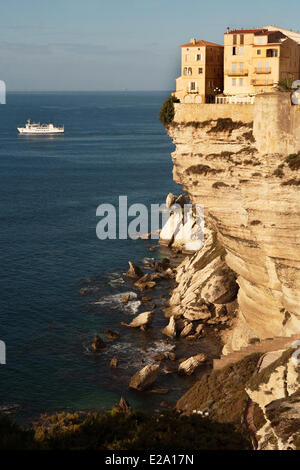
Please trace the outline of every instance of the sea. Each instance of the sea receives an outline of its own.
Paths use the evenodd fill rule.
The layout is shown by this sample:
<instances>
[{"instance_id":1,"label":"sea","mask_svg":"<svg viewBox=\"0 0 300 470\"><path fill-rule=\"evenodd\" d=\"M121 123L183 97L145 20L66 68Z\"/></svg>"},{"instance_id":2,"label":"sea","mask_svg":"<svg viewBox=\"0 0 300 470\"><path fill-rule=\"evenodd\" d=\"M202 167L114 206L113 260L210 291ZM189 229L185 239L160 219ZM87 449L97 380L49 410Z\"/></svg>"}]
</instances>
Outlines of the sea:
<instances>
[{"instance_id":1,"label":"sea","mask_svg":"<svg viewBox=\"0 0 300 470\"><path fill-rule=\"evenodd\" d=\"M13 410L19 420L33 420L42 413L66 410L103 410L111 408L123 396L137 409L155 410L163 400L172 405L195 380L161 372L156 387L170 389L167 395L135 392L128 388L131 375L153 360L154 355L171 351L176 343L164 341L160 329L167 324L161 309L167 302L168 281L159 286L152 295L157 306L153 326L146 333L121 326L120 322L130 322L135 315L148 309L140 300L140 294L126 275L129 259L146 270L152 260L171 256L167 248L157 247L157 240L108 239L100 241L95 232L100 219L95 215L99 204L111 204L118 209L119 196L128 196L128 205L139 203L147 205L163 203L169 191L178 194L183 190L173 182L171 154L175 148L158 118L160 107L169 92L101 92L95 93L63 92L58 93L8 93L6 105L0 105L0 215L1 219L0 340L6 343L6 364L0 364L0 410ZM17 134L17 127L23 126L27 120L44 123L65 124L65 134L56 136L22 136ZM91 344L95 332L107 343L105 350L97 354L92 351ZM215 354L215 345L205 339L196 349ZM120 333L120 340L108 341L104 333L107 328ZM119 360L119 368L111 369L108 363L116 355ZM180 354L186 354L187 344L179 341ZM124 305L121 297L130 292L130 301ZM148 250L155 245L155 251ZM194 349L189 345L189 353Z\"/></svg>"}]
</instances>

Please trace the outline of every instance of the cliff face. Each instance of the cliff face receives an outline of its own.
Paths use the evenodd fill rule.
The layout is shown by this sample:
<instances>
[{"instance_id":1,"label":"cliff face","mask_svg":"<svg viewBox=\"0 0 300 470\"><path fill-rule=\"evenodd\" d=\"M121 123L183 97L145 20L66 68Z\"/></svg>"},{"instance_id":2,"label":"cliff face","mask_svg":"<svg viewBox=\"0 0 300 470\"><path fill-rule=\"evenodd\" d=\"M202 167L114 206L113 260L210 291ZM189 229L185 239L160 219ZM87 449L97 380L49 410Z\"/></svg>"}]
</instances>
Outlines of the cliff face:
<instances>
[{"instance_id":1,"label":"cliff face","mask_svg":"<svg viewBox=\"0 0 300 470\"><path fill-rule=\"evenodd\" d=\"M295 115L295 108L290 105L289 96L285 94L279 95L262 95L254 105L231 105L229 110L222 105L201 105L206 113L205 118L201 118L200 105L175 104L175 119L167 130L176 147L172 157L174 165L174 180L182 186L194 204L204 205L206 225L217 232L219 242L225 248L227 265L236 273L239 286L238 300L239 310L235 327L228 338L225 350L238 349L254 337L265 338L276 336L289 336L300 331L300 211L299 207L300 169L300 156L287 154L300 151L297 132L300 113ZM206 106L210 107L212 119L208 115ZM223 117L227 114L230 118Z\"/></svg>"}]
</instances>

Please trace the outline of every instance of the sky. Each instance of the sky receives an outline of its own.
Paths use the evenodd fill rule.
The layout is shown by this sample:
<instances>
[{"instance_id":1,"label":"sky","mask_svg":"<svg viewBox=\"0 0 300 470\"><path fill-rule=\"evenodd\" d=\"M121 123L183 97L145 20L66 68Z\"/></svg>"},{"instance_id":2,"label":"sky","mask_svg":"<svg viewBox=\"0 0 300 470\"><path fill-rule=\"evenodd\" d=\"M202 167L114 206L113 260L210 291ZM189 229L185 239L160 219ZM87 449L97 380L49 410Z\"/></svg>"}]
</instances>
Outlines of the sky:
<instances>
[{"instance_id":1,"label":"sky","mask_svg":"<svg viewBox=\"0 0 300 470\"><path fill-rule=\"evenodd\" d=\"M179 75L180 65L180 50L179 45L188 42L193 37L223 44L223 36L227 26L231 28L249 28L272 24L289 29L300 30L300 0L215 0L211 1L191 0L0 0L0 80L5 80L8 91L36 91L47 90L51 91L70 90L94 91L139 90L172 90L175 86L174 78Z\"/></svg>"}]
</instances>

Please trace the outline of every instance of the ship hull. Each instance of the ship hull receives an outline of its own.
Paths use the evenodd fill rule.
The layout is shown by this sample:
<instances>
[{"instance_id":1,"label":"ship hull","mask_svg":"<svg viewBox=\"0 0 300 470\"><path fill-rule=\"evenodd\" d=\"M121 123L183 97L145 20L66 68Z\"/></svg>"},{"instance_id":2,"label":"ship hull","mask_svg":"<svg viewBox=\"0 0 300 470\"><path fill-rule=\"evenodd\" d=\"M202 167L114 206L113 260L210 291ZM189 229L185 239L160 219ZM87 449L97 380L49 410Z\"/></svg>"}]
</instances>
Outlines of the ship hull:
<instances>
[{"instance_id":1,"label":"ship hull","mask_svg":"<svg viewBox=\"0 0 300 470\"><path fill-rule=\"evenodd\" d=\"M48 135L59 134L63 134L64 132L64 130L63 129L53 130L30 130L23 128L17 128L19 134L28 135Z\"/></svg>"}]
</instances>

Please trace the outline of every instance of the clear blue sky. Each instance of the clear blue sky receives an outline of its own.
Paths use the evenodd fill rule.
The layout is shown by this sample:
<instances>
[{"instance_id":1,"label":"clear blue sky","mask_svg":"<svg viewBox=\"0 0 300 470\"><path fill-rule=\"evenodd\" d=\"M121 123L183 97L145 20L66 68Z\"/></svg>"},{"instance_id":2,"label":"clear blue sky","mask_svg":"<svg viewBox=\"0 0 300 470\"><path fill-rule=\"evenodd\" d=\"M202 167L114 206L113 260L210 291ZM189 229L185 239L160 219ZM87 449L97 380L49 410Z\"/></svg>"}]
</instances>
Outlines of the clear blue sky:
<instances>
[{"instance_id":1,"label":"clear blue sky","mask_svg":"<svg viewBox=\"0 0 300 470\"><path fill-rule=\"evenodd\" d=\"M178 75L180 52L178 45L188 41L192 37L223 43L223 34L227 27L259 27L265 24L275 24L289 29L300 30L300 0L252 0L247 2L240 0L54 0L0 0L0 79L5 80L8 90L166 90L174 89L174 78Z\"/></svg>"}]
</instances>

